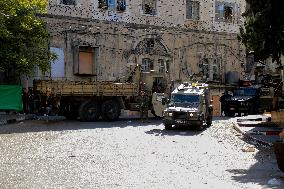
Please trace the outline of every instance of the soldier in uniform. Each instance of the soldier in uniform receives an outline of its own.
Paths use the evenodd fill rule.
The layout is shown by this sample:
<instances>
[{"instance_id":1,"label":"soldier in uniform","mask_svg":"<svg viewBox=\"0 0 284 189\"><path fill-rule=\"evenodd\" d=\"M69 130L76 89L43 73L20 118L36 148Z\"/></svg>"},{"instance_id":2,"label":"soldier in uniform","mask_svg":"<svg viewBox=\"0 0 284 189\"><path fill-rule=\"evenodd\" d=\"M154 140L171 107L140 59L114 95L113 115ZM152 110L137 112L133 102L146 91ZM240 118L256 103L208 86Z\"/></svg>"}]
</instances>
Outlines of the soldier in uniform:
<instances>
[{"instance_id":1,"label":"soldier in uniform","mask_svg":"<svg viewBox=\"0 0 284 189\"><path fill-rule=\"evenodd\" d=\"M228 93L227 89L220 98L220 100L219 100L221 103L221 116L223 116L223 112L226 117L226 111L225 113L226 109L226 104L227 106L226 101L226 100L230 98L232 96Z\"/></svg>"},{"instance_id":2,"label":"soldier in uniform","mask_svg":"<svg viewBox=\"0 0 284 189\"><path fill-rule=\"evenodd\" d=\"M145 92L143 91L141 91L140 108L140 118L143 123L145 118L146 121L148 121L148 110L149 102L149 98Z\"/></svg>"}]
</instances>

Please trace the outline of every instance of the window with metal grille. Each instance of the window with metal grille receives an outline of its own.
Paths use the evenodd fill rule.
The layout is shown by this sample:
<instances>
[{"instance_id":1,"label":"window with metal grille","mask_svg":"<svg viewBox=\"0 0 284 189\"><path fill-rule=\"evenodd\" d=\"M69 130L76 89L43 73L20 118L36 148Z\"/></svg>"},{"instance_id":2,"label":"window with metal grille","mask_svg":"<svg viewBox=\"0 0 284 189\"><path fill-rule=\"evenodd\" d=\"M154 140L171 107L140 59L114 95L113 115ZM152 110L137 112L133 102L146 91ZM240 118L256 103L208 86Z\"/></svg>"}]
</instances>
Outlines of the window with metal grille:
<instances>
[{"instance_id":1,"label":"window with metal grille","mask_svg":"<svg viewBox=\"0 0 284 189\"><path fill-rule=\"evenodd\" d=\"M200 7L200 3L198 1L194 1L188 0L186 2L186 19L191 19L198 20L200 19L199 15Z\"/></svg>"},{"instance_id":2,"label":"window with metal grille","mask_svg":"<svg viewBox=\"0 0 284 189\"><path fill-rule=\"evenodd\" d=\"M126 0L98 0L98 6L99 4L98 8L103 9L110 10L125 11L126 9Z\"/></svg>"},{"instance_id":3,"label":"window with metal grille","mask_svg":"<svg viewBox=\"0 0 284 189\"><path fill-rule=\"evenodd\" d=\"M126 1L124 0L117 0L116 10L119 11L125 11L126 9Z\"/></svg>"},{"instance_id":4,"label":"window with metal grille","mask_svg":"<svg viewBox=\"0 0 284 189\"><path fill-rule=\"evenodd\" d=\"M222 59L219 57L213 60L212 70L213 68L212 72L212 76L214 81L219 81L220 83L222 78L221 75L221 69Z\"/></svg>"},{"instance_id":5,"label":"window with metal grille","mask_svg":"<svg viewBox=\"0 0 284 189\"><path fill-rule=\"evenodd\" d=\"M145 14L152 15L156 15L156 8L157 0L143 0L143 6L142 4L143 8L143 13Z\"/></svg>"},{"instance_id":6,"label":"window with metal grille","mask_svg":"<svg viewBox=\"0 0 284 189\"><path fill-rule=\"evenodd\" d=\"M69 5L74 5L75 7L76 3L76 0L60 0L60 4Z\"/></svg>"},{"instance_id":7,"label":"window with metal grille","mask_svg":"<svg viewBox=\"0 0 284 189\"><path fill-rule=\"evenodd\" d=\"M163 59L159 59L158 62L158 73L165 73L166 69L166 67L165 63Z\"/></svg>"},{"instance_id":8,"label":"window with metal grille","mask_svg":"<svg viewBox=\"0 0 284 189\"><path fill-rule=\"evenodd\" d=\"M148 58L144 58L142 59L141 70L144 72L150 72L148 71L153 70L153 66L154 68L153 64L153 60L152 60Z\"/></svg>"},{"instance_id":9,"label":"window with metal grille","mask_svg":"<svg viewBox=\"0 0 284 189\"><path fill-rule=\"evenodd\" d=\"M209 76L209 62L208 58L202 58L201 60L200 58L199 66L199 70L203 76L203 77L208 78L209 78L210 74Z\"/></svg>"}]
</instances>

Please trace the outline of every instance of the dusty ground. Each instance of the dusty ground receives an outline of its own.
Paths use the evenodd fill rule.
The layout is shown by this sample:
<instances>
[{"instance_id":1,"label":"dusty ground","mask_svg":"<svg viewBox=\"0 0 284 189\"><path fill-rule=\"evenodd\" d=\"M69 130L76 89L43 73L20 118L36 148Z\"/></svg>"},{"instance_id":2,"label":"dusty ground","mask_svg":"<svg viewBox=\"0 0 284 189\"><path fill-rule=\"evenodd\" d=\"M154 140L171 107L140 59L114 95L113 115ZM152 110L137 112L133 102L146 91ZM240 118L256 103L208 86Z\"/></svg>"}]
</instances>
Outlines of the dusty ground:
<instances>
[{"instance_id":1,"label":"dusty ground","mask_svg":"<svg viewBox=\"0 0 284 189\"><path fill-rule=\"evenodd\" d=\"M201 132L193 130L179 129L166 132L160 120L153 120L149 123L142 123L136 120L122 120L110 123L106 122L99 122L91 123L72 121L49 123L41 121L28 121L0 127L0 188L144 188L187 188L212 188L217 189L246 188L250 189L267 188L284 188L284 175L278 169L274 154L271 148L258 146L252 148L254 152L243 152L242 150L255 145L242 140L240 135L232 128L232 120L214 120L212 126ZM268 185L268 181L274 178L279 182L275 185Z\"/></svg>"}]
</instances>

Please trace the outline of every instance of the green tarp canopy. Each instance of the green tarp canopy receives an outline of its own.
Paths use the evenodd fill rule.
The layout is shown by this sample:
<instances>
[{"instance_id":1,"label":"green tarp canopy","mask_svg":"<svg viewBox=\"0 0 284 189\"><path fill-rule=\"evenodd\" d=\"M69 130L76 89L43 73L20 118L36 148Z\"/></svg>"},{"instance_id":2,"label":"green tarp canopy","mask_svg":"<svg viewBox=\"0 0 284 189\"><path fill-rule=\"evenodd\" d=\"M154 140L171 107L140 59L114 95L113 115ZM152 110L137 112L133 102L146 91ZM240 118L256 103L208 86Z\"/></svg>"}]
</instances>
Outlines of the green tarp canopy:
<instances>
[{"instance_id":1,"label":"green tarp canopy","mask_svg":"<svg viewBox=\"0 0 284 189\"><path fill-rule=\"evenodd\" d=\"M22 93L22 87L17 85L0 85L0 110L10 110L21 111L23 110Z\"/></svg>"}]
</instances>

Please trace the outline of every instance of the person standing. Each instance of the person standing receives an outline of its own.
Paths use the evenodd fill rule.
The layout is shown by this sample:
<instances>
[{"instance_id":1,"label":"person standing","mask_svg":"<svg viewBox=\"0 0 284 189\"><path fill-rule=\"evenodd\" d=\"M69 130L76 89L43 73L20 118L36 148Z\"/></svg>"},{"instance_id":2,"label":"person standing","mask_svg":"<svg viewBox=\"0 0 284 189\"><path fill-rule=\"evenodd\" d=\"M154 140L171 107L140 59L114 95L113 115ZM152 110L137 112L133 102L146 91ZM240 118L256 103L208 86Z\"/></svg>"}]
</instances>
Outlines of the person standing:
<instances>
[{"instance_id":1,"label":"person standing","mask_svg":"<svg viewBox=\"0 0 284 189\"><path fill-rule=\"evenodd\" d=\"M220 98L220 100L219 100L221 103L221 116L223 116L223 112L226 117L226 112L225 114L226 108L226 100L232 96L228 93L227 89Z\"/></svg>"},{"instance_id":2,"label":"person standing","mask_svg":"<svg viewBox=\"0 0 284 189\"><path fill-rule=\"evenodd\" d=\"M148 122L148 114L149 102L149 98L145 92L143 91L141 91L140 106L140 118L143 123L144 121Z\"/></svg>"}]
</instances>

